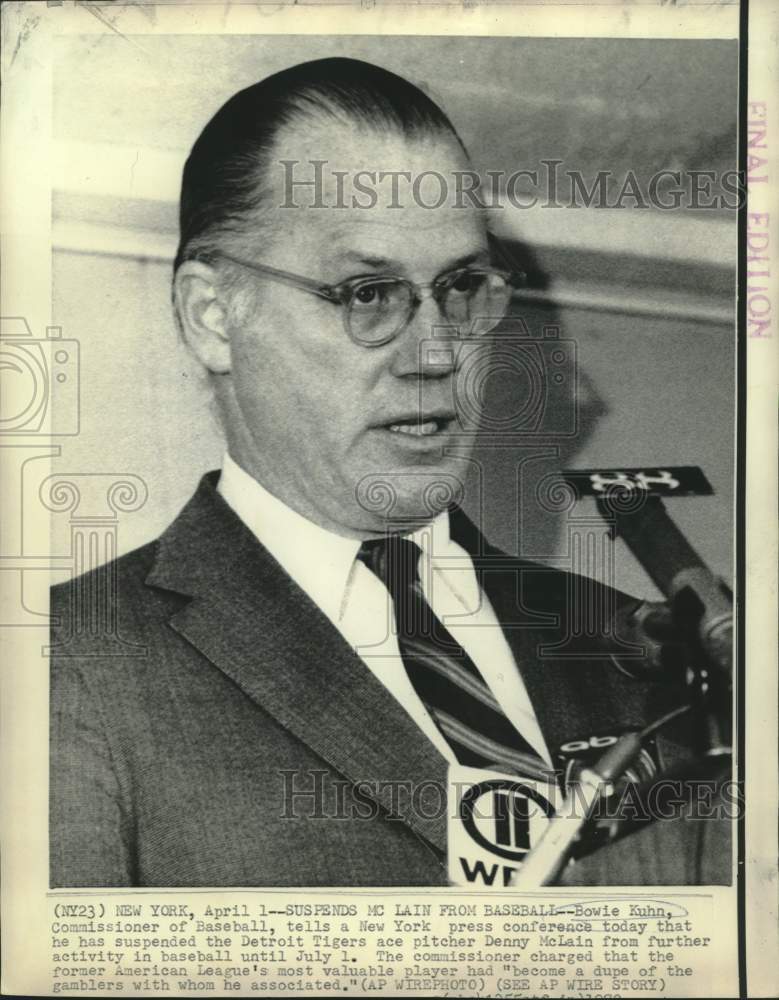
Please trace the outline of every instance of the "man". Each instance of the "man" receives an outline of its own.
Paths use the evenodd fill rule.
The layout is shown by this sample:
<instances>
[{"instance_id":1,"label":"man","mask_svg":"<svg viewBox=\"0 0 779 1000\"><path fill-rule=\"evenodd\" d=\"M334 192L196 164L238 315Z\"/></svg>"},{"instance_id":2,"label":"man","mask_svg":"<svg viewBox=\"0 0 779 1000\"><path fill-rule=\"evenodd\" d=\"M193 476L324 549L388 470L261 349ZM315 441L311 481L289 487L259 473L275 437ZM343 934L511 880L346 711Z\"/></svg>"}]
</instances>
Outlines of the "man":
<instances>
[{"instance_id":1,"label":"man","mask_svg":"<svg viewBox=\"0 0 779 1000\"><path fill-rule=\"evenodd\" d=\"M53 885L446 885L448 771L459 766L541 780L560 768L559 747L580 737L602 739L643 726L678 702L672 687L632 679L606 658L606 641L579 628L577 617L596 600L615 613L628 599L580 580L584 603L571 602L572 577L515 560L490 547L459 507L471 459L471 437L461 433L454 388L474 346L458 340L496 327L520 277L494 265L482 211L473 200L437 197L439 178L458 178L471 169L461 141L442 111L416 87L377 67L343 58L295 66L235 95L211 120L193 147L183 177L173 300L182 336L210 377L228 445L221 474L211 474L161 539L118 560L115 605L119 632L139 656L109 657L87 633L62 645L74 608L91 583L55 589L53 607L63 632L55 636L52 677L51 879ZM355 198L343 185L383 175L419 179L411 197ZM658 734L653 751L664 767L689 752L683 726Z\"/></svg>"}]
</instances>

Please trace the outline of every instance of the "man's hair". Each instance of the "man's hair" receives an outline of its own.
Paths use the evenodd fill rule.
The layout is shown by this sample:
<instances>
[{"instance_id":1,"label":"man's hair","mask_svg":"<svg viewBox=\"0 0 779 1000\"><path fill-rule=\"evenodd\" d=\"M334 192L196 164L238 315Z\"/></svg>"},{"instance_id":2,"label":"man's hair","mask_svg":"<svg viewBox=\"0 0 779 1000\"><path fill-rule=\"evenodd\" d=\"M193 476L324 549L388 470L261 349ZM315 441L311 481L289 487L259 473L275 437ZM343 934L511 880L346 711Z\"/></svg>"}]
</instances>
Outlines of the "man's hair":
<instances>
[{"instance_id":1,"label":"man's hair","mask_svg":"<svg viewBox=\"0 0 779 1000\"><path fill-rule=\"evenodd\" d=\"M245 232L249 216L262 207L267 172L279 133L284 127L315 118L329 118L336 122L410 138L441 134L451 137L465 150L458 134L441 108L415 85L389 71L366 62L345 58L328 58L300 64L277 73L235 94L216 112L195 143L184 166L180 203L180 239L173 274L186 259L208 259L224 237Z\"/></svg>"}]
</instances>

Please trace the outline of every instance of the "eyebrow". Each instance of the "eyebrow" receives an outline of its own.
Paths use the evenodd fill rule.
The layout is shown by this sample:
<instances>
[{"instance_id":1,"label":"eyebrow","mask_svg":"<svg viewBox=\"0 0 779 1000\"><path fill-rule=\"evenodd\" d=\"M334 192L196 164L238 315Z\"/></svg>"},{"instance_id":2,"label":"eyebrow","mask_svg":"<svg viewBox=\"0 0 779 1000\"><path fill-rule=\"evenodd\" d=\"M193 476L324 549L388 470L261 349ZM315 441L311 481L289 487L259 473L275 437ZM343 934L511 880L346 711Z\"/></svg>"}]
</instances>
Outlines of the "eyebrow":
<instances>
[{"instance_id":1,"label":"eyebrow","mask_svg":"<svg viewBox=\"0 0 779 1000\"><path fill-rule=\"evenodd\" d=\"M334 256L338 263L351 263L360 264L373 269L395 273L403 272L405 268L397 261L381 256L360 253L359 251L344 251ZM485 263L489 261L490 254L489 249L485 247L447 262L437 273L442 273L464 267L477 262Z\"/></svg>"}]
</instances>

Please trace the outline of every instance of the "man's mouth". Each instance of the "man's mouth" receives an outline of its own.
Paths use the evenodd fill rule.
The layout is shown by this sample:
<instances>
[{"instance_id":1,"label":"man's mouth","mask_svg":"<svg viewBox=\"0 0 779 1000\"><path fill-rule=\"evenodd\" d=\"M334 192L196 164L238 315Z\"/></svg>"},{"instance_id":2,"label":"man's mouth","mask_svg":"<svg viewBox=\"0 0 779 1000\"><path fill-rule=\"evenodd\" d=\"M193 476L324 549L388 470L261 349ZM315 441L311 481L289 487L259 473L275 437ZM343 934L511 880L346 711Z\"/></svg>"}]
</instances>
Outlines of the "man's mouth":
<instances>
[{"instance_id":1,"label":"man's mouth","mask_svg":"<svg viewBox=\"0 0 779 1000\"><path fill-rule=\"evenodd\" d=\"M449 429L453 419L453 415L443 413L441 414L420 414L412 416L405 416L382 424L383 428L395 434L406 435L418 438L425 438L432 437Z\"/></svg>"},{"instance_id":2,"label":"man's mouth","mask_svg":"<svg viewBox=\"0 0 779 1000\"><path fill-rule=\"evenodd\" d=\"M433 435L442 429L442 421L436 419L423 422L407 423L406 422L389 424L388 428L391 432L403 434L408 434L420 437Z\"/></svg>"}]
</instances>

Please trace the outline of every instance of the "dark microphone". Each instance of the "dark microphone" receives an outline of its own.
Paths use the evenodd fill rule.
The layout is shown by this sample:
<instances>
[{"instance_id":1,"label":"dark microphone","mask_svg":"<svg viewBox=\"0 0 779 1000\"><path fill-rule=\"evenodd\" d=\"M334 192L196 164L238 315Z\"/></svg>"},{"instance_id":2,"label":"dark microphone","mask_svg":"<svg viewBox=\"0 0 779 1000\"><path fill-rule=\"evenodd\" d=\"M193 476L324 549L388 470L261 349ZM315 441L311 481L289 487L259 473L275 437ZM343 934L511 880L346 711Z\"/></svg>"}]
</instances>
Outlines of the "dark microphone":
<instances>
[{"instance_id":1,"label":"dark microphone","mask_svg":"<svg viewBox=\"0 0 779 1000\"><path fill-rule=\"evenodd\" d=\"M670 604L662 601L635 600L619 606L613 618L613 634L618 644L640 650L640 654L625 655L621 648L615 647L611 657L614 664L621 672L634 678L647 677L658 679L683 681L685 668L690 654L687 638L676 622Z\"/></svg>"},{"instance_id":2,"label":"dark microphone","mask_svg":"<svg viewBox=\"0 0 779 1000\"><path fill-rule=\"evenodd\" d=\"M733 617L731 592L724 581L714 575L668 514L662 499L675 496L711 495L713 491L701 469L691 466L667 468L578 470L562 472L563 479L579 494L595 497L599 511L615 533L623 539L655 584L668 599L670 612L664 613L661 605L645 602L622 611L617 634L628 640L645 634L648 640L671 641L674 630L678 639L690 639L698 645L709 665L729 676L732 671ZM656 651L655 660L651 656L645 661L650 667L661 668L661 654Z\"/></svg>"}]
</instances>

